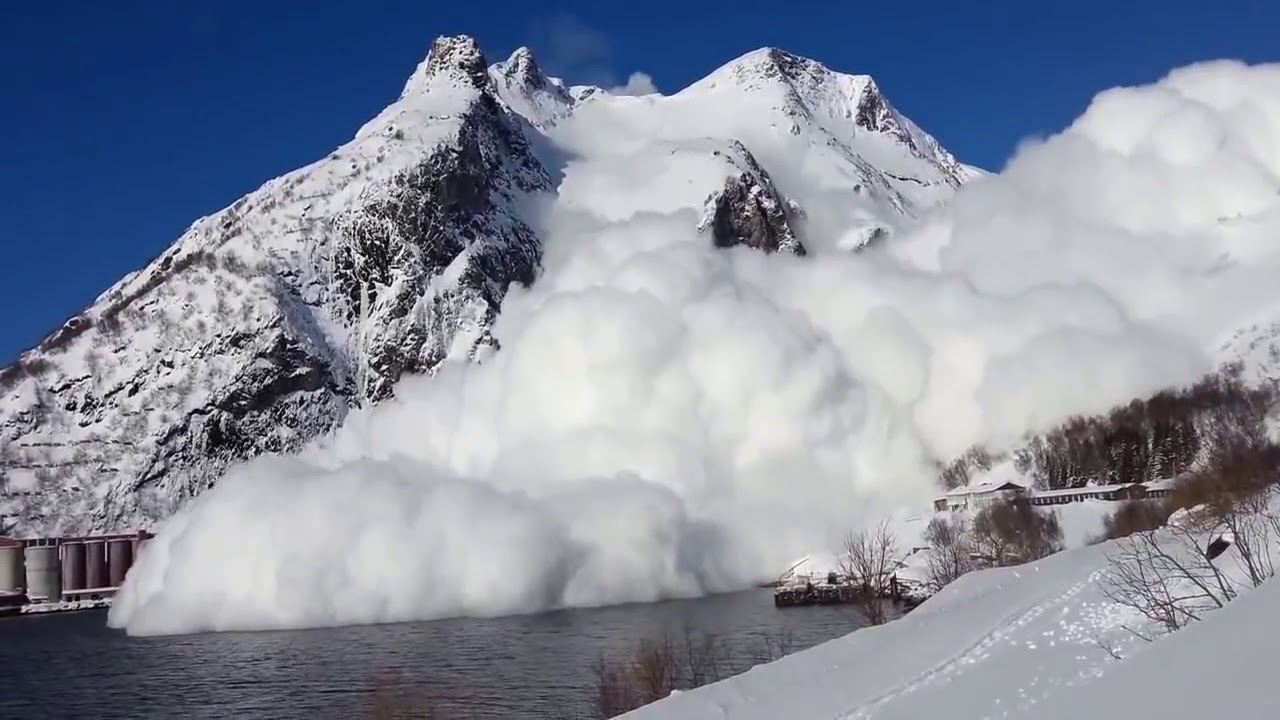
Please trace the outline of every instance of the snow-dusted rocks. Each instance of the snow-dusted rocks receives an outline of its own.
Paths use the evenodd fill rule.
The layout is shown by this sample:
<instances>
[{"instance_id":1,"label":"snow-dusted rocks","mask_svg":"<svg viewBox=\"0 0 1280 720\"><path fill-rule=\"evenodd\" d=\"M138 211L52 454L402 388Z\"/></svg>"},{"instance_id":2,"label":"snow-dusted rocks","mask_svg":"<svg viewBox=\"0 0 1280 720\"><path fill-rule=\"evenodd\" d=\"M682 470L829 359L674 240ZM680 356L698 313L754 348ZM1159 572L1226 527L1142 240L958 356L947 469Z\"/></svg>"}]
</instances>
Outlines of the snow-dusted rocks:
<instances>
[{"instance_id":1,"label":"snow-dusted rocks","mask_svg":"<svg viewBox=\"0 0 1280 720\"><path fill-rule=\"evenodd\" d=\"M746 148L735 140L727 154L715 149L711 152L717 157L727 156L729 164L740 172L727 176L723 189L708 200L704 216L698 227L700 231L710 232L717 247L729 247L743 245L768 252L782 251L802 255L806 253L793 228L793 222L800 211L798 204L780 197L769 177Z\"/></svg>"},{"instance_id":2,"label":"snow-dusted rocks","mask_svg":"<svg viewBox=\"0 0 1280 720\"><path fill-rule=\"evenodd\" d=\"M608 220L684 209L707 243L800 255L817 251L848 251L889 235L950 195L971 173L888 104L869 77L840 74L774 48L748 53L675 95L624 96L547 77L526 48L491 66L472 38L438 38L394 102L358 130L352 140L317 162L269 182L221 211L196 221L163 255L113 286L88 308L0 373L0 514L26 533L135 528L162 518L219 479L230 464L266 453L289 453L341 424L350 408L390 398L403 375L430 373L445 360L471 361L497 346L490 331L509 287L535 282L545 249L547 201Z\"/></svg>"}]
</instances>

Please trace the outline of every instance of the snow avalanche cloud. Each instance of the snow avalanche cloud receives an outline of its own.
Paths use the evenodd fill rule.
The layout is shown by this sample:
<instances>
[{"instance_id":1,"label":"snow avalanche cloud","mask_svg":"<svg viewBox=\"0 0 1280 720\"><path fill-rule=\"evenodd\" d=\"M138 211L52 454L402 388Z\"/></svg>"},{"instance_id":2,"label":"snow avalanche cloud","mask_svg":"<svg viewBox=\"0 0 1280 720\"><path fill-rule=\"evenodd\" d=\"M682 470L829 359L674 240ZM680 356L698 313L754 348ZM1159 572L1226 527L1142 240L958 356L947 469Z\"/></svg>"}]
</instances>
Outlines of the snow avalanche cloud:
<instances>
[{"instance_id":1,"label":"snow avalanche cloud","mask_svg":"<svg viewBox=\"0 0 1280 720\"><path fill-rule=\"evenodd\" d=\"M1005 445L1070 413L1093 412L1168 385L1188 382L1212 367L1214 351L1233 331L1265 314L1280 300L1280 67L1218 62L1182 68L1153 86L1106 91L1066 132L1023 148L1004 173L967 185L941 215L876 250L853 255L832 250L800 258L716 249L696 232L696 209L592 215L592 198L571 197L572 165L560 197L542 218L546 270L532 289L510 293L495 331L504 349L478 364L445 366L434 378L402 382L395 400L352 416L339 433L293 458L263 458L241 466L162 527L117 598L108 623L141 634L310 626L511 613L734 590L775 575L808 551L833 548L846 530L903 508L922 511L934 491L935 464L977 443ZM625 159L600 151L577 162L590 178L625 178L639 207L650 190ZM600 148L621 125L582 116L568 126ZM804 168L768 168L778 176L798 176ZM578 183L581 194L611 183Z\"/></svg>"}]
</instances>

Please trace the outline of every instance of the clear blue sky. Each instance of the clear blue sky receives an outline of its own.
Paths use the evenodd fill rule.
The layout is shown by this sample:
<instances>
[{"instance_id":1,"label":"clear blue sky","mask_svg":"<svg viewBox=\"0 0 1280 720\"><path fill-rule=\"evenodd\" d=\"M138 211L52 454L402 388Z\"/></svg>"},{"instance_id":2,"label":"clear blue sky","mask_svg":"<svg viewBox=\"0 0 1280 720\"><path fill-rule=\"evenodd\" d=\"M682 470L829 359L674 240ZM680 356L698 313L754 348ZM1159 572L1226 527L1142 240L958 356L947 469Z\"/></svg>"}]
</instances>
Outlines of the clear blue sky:
<instances>
[{"instance_id":1,"label":"clear blue sky","mask_svg":"<svg viewBox=\"0 0 1280 720\"><path fill-rule=\"evenodd\" d=\"M643 70L666 92L677 90L742 52L772 44L820 60L839 70L874 74L893 103L966 161L997 170L1022 137L1058 130L1078 114L1096 91L1113 85L1152 81L1174 66L1222 56L1257 61L1280 60L1280 3L1275 0L1076 0L1072 2L812 2L739 0L735 3L652 0L644 3L337 0L66 0L8 3L0 11L0 244L0 365L78 311L107 286L160 252L195 218L225 206L263 181L322 157L396 96L436 35L466 33L476 36L493 61L520 45L530 45L546 68L575 82L609 83Z\"/></svg>"}]
</instances>

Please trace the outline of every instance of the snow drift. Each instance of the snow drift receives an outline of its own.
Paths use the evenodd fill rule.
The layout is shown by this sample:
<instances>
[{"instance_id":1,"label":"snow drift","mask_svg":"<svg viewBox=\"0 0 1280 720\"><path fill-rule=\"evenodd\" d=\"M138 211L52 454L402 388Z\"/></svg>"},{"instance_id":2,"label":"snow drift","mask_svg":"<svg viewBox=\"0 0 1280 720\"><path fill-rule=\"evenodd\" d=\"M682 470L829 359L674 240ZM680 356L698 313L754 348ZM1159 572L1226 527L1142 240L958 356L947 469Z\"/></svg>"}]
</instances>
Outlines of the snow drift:
<instances>
[{"instance_id":1,"label":"snow drift","mask_svg":"<svg viewBox=\"0 0 1280 720\"><path fill-rule=\"evenodd\" d=\"M944 716L962 718L1029 718L1215 717L1272 718L1277 692L1270 677L1276 625L1274 603L1280 595L1280 583L1272 578L1253 588L1237 547L1213 561L1238 596L1220 608L1200 597L1186 578L1169 585L1187 608L1199 604L1200 619L1170 634L1140 611L1113 600L1115 560L1124 561L1127 539L1062 552L1026 565L977 571L959 578L902 619L854 633L755 668L739 676L675 695L621 716L632 720L702 718L750 720L786 717L895 720ZM1179 540L1164 528L1154 535L1167 551L1195 575L1206 561L1192 558L1214 534L1201 532ZM1280 548L1274 533L1254 547L1272 557ZM1271 513L1280 509L1272 495Z\"/></svg>"},{"instance_id":2,"label":"snow drift","mask_svg":"<svg viewBox=\"0 0 1280 720\"><path fill-rule=\"evenodd\" d=\"M934 490L936 461L949 459L975 442L1003 445L1072 413L1089 413L1199 376L1213 367L1215 350L1238 328L1277 309L1280 223L1280 67L1217 62L1180 69L1153 86L1107 90L1067 131L1022 148L1003 173L963 187L942 213L876 247L848 254L833 227L847 201L803 155L770 149L768 132L741 139L810 219L807 258L714 247L695 231L698 210L664 200L675 175L635 171L636 146L698 135L706 119L679 114L687 94L613 99L560 120L547 135L570 155L557 196L535 219L546 246L543 273L529 290L511 290L493 332L503 349L476 364L445 364L434 377L403 380L391 402L352 414L340 430L293 457L252 460L168 521L135 566L110 613L109 624L139 633L307 626L525 611L722 591L773 576L815 548L832 548L845 530L903 507L925 508ZM645 103L635 122L618 122L624 103Z\"/></svg>"}]
</instances>

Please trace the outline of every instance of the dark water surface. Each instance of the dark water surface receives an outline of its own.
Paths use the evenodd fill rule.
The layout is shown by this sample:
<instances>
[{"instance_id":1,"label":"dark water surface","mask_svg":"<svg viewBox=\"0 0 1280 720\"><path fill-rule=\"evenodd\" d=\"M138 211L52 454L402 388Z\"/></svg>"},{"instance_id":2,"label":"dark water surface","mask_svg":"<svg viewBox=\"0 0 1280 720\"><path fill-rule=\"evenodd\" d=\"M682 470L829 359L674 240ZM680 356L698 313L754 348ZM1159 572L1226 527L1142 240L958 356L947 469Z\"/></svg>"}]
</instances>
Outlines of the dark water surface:
<instances>
[{"instance_id":1,"label":"dark water surface","mask_svg":"<svg viewBox=\"0 0 1280 720\"><path fill-rule=\"evenodd\" d=\"M0 619L0 718L369 718L379 684L387 679L429 696L453 716L484 718L556 718L588 716L593 689L593 667L602 653L619 657L642 639L693 631L714 634L748 663L766 639L787 635L793 652L861 628L865 621L851 605L776 609L767 589L697 599L492 619L470 619L298 631L208 634L137 639L105 627L106 611Z\"/></svg>"}]
</instances>

